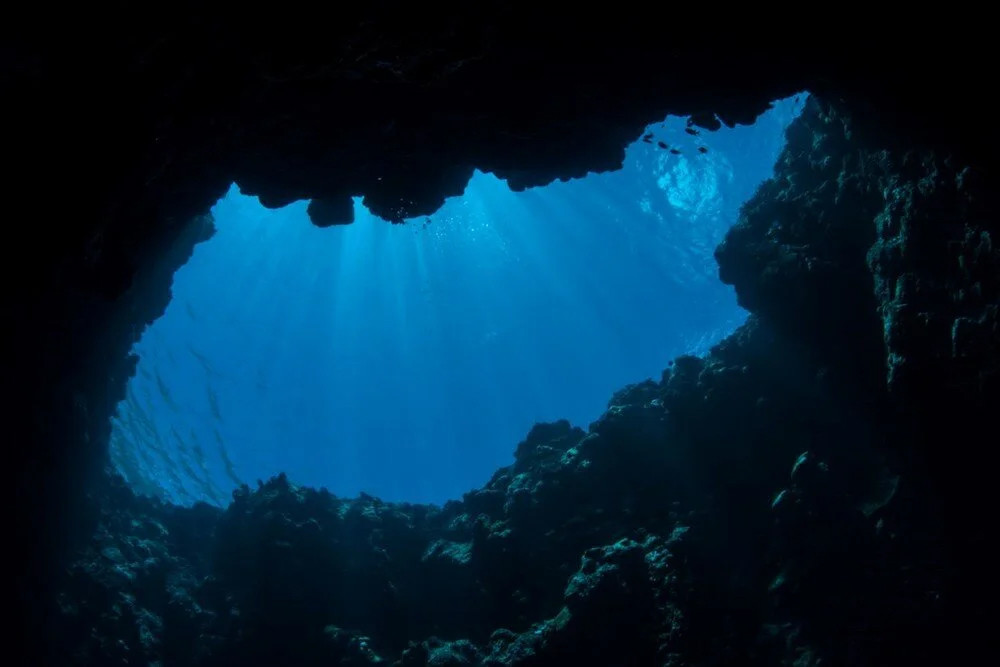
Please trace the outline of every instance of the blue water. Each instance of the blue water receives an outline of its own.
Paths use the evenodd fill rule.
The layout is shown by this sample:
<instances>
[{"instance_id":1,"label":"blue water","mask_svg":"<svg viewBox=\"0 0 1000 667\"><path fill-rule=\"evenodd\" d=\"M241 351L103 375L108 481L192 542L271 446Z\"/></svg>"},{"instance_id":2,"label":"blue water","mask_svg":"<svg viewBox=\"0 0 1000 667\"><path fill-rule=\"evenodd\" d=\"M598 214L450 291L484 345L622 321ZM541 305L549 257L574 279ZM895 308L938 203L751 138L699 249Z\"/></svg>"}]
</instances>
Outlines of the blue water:
<instances>
[{"instance_id":1,"label":"blue water","mask_svg":"<svg viewBox=\"0 0 1000 667\"><path fill-rule=\"evenodd\" d=\"M484 483L496 468L512 462L512 451L534 422L564 418L584 427L601 413L612 393L626 384L657 376L670 359L684 352L701 353L745 320L731 289L719 283L712 251L758 184L770 175L787 126L803 102L785 99L752 126L690 136L679 118L650 126L652 142L637 141L627 149L623 170L515 193L493 176L476 172L463 196L451 199L434 215L394 226L375 218L356 200L354 225L318 230L307 221L305 201L270 211L234 187L213 209L217 231L175 275L172 302L134 348L141 362L114 420L111 447L113 462L138 491L184 504L200 500L225 505L234 486L285 471L293 481L350 496L362 491L388 499L440 503ZM656 145L660 140L683 151L677 156Z\"/></svg>"}]
</instances>

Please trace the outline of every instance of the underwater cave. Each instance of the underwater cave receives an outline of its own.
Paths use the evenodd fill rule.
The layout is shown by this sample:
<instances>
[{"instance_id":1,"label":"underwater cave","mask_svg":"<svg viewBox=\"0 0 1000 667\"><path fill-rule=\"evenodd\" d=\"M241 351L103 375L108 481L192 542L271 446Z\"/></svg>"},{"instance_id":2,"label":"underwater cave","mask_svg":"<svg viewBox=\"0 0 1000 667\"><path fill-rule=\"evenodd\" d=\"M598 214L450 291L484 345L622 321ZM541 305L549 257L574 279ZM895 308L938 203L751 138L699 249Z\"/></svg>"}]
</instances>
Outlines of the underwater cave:
<instances>
[{"instance_id":1,"label":"underwater cave","mask_svg":"<svg viewBox=\"0 0 1000 667\"><path fill-rule=\"evenodd\" d=\"M988 21L963 13L912 17L909 27L844 12L789 30L786 17L676 18L667 9L577 8L573 17L518 2L455 7L346 6L329 22L285 4L263 14L204 6L147 17L119 6L12 9L0 46L9 260L4 265L6 449L11 455L14 636L7 662L20 665L791 665L796 667L955 664L981 659L992 631L992 414L1000 395L1000 260Z\"/></svg>"},{"instance_id":2,"label":"underwater cave","mask_svg":"<svg viewBox=\"0 0 1000 667\"><path fill-rule=\"evenodd\" d=\"M234 187L212 209L215 232L174 275L171 304L136 344L139 363L113 421L110 456L118 471L139 492L183 505L199 501L226 507L234 488L284 472L296 483L352 497L362 491L384 500L443 504L485 483L496 469L511 463L514 445L538 422L568 421L584 428L601 415L614 391L656 375L677 355L702 354L745 320L731 287L719 283L713 252L746 199L771 174L787 125L800 110L804 96L780 101L752 126L721 129L705 137L676 117L650 126L627 148L622 170L516 192L494 177L476 172L466 189L431 215L391 226L355 202L354 223L321 230L309 223L306 201L269 211Z\"/></svg>"}]
</instances>

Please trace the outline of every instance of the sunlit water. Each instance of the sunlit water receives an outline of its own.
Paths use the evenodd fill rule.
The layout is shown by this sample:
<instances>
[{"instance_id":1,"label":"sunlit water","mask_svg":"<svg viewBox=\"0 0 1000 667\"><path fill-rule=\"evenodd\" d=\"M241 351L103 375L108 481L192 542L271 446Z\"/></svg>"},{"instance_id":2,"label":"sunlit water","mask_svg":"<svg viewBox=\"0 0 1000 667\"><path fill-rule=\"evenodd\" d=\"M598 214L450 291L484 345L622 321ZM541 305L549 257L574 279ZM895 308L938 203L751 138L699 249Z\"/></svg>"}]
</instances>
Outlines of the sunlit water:
<instances>
[{"instance_id":1,"label":"sunlit water","mask_svg":"<svg viewBox=\"0 0 1000 667\"><path fill-rule=\"evenodd\" d=\"M141 363L114 420L111 452L116 466L138 491L180 503L226 503L234 486L286 471L293 481L351 496L362 490L386 499L441 503L485 482L497 467L511 462L514 447L534 422L565 418L584 427L599 415L613 392L626 384L655 376L678 353L701 353L745 320L731 289L719 283L712 252L757 184L770 175L787 126L803 102L786 99L752 126L691 136L678 118L648 128L654 137L628 147L623 170L515 194L493 176L476 173L465 193L431 216L394 226L375 218L356 201L354 225L318 230L307 221L305 202L269 211L233 187L213 210L218 230L175 275L172 304L135 347Z\"/></svg>"}]
</instances>

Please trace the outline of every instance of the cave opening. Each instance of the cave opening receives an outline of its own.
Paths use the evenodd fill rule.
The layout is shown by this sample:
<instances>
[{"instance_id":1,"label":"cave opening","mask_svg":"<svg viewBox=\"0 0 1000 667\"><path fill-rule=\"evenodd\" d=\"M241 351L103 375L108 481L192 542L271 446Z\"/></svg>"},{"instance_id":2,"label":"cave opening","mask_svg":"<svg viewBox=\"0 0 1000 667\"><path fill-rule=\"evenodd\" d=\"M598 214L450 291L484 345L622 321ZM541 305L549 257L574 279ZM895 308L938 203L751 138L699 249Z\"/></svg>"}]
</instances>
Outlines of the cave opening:
<instances>
[{"instance_id":1,"label":"cave opening","mask_svg":"<svg viewBox=\"0 0 1000 667\"><path fill-rule=\"evenodd\" d=\"M514 193L493 175L476 172L462 196L449 199L437 213L393 226L377 218L355 199L355 223L323 230L308 223L307 201L269 210L234 186L213 208L216 232L174 276L172 301L163 316L147 328L134 350L139 364L112 421L111 456L116 468L137 492L185 506L200 501L225 507L234 488L284 471L295 482L349 496L364 492L387 500L441 504L483 484L495 469L509 463L515 445L534 423L562 419L586 428L621 386L658 375L667 362L682 353L702 354L745 320L731 288L719 282L713 251L759 183L770 176L787 127L805 102L802 96L779 101L753 125L706 132L673 117L650 126L626 149L623 169Z\"/></svg>"},{"instance_id":2,"label":"cave opening","mask_svg":"<svg viewBox=\"0 0 1000 667\"><path fill-rule=\"evenodd\" d=\"M302 665L951 664L980 660L992 631L990 521L994 480L988 446L1000 393L1000 222L994 190L998 133L989 117L990 23L967 11L911 13L906 25L845 11L796 24L788 15L704 17L669 6L545 12L535 4L480 3L444 8L353 3L326 20L309 7L237 12L209 5L150 14L117 6L53 13L50 6L17 5L2 43L7 191L5 442L12 461L14 664ZM655 159L698 166L700 141L716 159L734 150L702 125L753 123L772 101L804 89L816 94L789 127L772 175L743 205L714 253L689 243L706 219L683 214L652 178L647 206L639 185L596 186L634 167L635 141ZM703 314L711 299L673 296L671 276L695 274L679 258L708 261L708 275L734 287L747 319L703 356L674 356L712 345L684 316ZM504 194L477 237L438 208L462 191L477 167L472 186ZM669 114L690 117L700 135L668 136L652 124ZM522 268L486 277L484 253L504 267L498 235ZM454 498L468 487L479 487L444 506L386 502L356 491L405 500ZM467 443L441 435L462 420L482 426ZM612 260L634 277L624 289L601 272ZM410 459L419 425L404 420L415 414L435 429ZM538 294L531 316L512 317L514 298ZM504 467L474 471L466 456L489 453ZM385 485L373 484L350 454L369 457ZM425 375L414 348L445 352ZM442 381L478 373L487 383L457 382L448 401ZM448 342L417 346L417 333L446 331ZM529 406L522 424L501 409L516 399ZM505 186L536 198L536 207L510 203ZM504 317L519 325L503 356ZM399 486L387 471L416 460ZM415 248L422 243L426 274L413 270ZM584 428L529 422L562 417ZM434 423L433 401L453 408ZM609 200L621 219L596 214Z\"/></svg>"}]
</instances>

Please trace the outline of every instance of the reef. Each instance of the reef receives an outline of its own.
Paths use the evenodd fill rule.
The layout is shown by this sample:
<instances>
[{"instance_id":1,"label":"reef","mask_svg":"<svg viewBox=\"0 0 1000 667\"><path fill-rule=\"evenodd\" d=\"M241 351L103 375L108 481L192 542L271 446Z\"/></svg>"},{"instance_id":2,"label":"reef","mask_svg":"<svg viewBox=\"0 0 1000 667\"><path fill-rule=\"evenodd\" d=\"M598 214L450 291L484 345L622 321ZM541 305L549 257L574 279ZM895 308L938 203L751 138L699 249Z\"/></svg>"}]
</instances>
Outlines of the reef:
<instances>
[{"instance_id":1,"label":"reef","mask_svg":"<svg viewBox=\"0 0 1000 667\"><path fill-rule=\"evenodd\" d=\"M119 3L62 10L26 5L11 10L0 49L9 261L3 263L8 361L3 378L7 452L13 469L13 584L21 664L531 664L952 664L981 651L990 630L991 415L1000 387L995 129L990 113L990 23L957 11L910 17L908 26L831 9L819 23L790 28L786 17L727 15L708 28L677 8L666 14L620 6L551 17L525 4L485 2L444 11L372 5L341 7L332 22L287 4L267 12L174 6L150 21ZM560 423L537 426L487 485L440 509L343 499L278 478L236 493L228 510L170 507L136 497L106 470L110 415L135 367L128 349L169 302L171 274L212 230L208 209L233 181L270 207L305 198L316 225L347 223L351 195L390 221L431 212L481 168L521 188L620 166L624 146L670 112L704 128L752 122L772 99L804 90L816 93L809 109L789 131L787 148L718 251L720 273L753 316L703 359L681 357L658 379L624 389L586 432Z\"/></svg>"},{"instance_id":2,"label":"reef","mask_svg":"<svg viewBox=\"0 0 1000 667\"><path fill-rule=\"evenodd\" d=\"M814 98L790 129L773 178L762 185L716 252L722 276L752 315L747 323L701 358L679 357L655 380L628 386L612 396L606 412L585 431L564 422L536 425L487 484L442 507L387 503L366 495L352 500L297 486L283 475L236 491L228 509L174 507L136 496L115 478L99 488L97 529L58 582L51 624L61 640L45 647L51 664L636 665L879 665L945 662L972 655L989 632L989 599L977 588L990 571L985 518L991 469L969 459L997 401L999 252L991 245L997 218L985 184L973 168L929 150L897 151L855 134L852 118L842 107Z\"/></svg>"}]
</instances>

